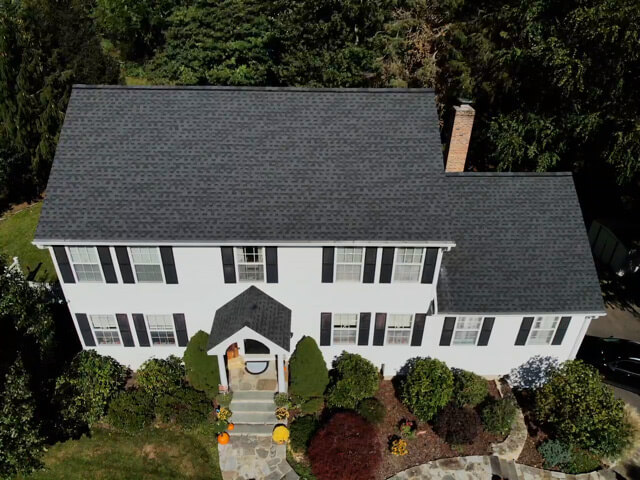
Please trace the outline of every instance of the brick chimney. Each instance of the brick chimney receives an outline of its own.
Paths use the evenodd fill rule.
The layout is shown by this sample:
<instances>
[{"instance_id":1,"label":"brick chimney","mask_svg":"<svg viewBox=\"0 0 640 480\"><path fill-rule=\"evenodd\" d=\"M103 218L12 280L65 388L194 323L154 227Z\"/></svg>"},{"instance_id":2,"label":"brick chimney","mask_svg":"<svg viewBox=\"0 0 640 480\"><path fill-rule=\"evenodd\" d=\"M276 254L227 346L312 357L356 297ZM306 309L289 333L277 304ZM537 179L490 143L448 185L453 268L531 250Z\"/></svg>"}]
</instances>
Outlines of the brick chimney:
<instances>
[{"instance_id":1,"label":"brick chimney","mask_svg":"<svg viewBox=\"0 0 640 480\"><path fill-rule=\"evenodd\" d=\"M455 111L454 121L448 151L445 170L447 172L463 172L465 168L465 164L475 115L475 111L469 104L463 104L454 107Z\"/></svg>"}]
</instances>

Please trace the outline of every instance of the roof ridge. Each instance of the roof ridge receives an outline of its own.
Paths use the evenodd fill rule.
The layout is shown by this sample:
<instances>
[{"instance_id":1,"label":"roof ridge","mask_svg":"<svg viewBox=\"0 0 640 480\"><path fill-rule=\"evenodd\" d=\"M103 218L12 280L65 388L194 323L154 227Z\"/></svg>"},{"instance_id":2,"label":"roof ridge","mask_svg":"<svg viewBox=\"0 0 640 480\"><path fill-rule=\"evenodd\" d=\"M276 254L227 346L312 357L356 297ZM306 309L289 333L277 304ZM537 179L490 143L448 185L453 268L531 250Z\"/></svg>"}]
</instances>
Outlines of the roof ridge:
<instances>
[{"instance_id":1,"label":"roof ridge","mask_svg":"<svg viewBox=\"0 0 640 480\"><path fill-rule=\"evenodd\" d=\"M534 177L532 178L541 177L558 177L573 176L573 173L568 171L562 171L558 172L445 172L445 177Z\"/></svg>"},{"instance_id":2,"label":"roof ridge","mask_svg":"<svg viewBox=\"0 0 640 480\"><path fill-rule=\"evenodd\" d=\"M284 86L279 87L269 86L234 86L212 85L193 86L181 85L116 85L94 84L74 84L73 89L134 90L212 90L235 91L257 91L268 92L272 91L276 92L281 91L304 93L309 92L322 92L345 93L361 92L362 93L415 93L420 94L431 93L435 93L434 89L430 88L330 88L324 87L320 88L308 87Z\"/></svg>"}]
</instances>

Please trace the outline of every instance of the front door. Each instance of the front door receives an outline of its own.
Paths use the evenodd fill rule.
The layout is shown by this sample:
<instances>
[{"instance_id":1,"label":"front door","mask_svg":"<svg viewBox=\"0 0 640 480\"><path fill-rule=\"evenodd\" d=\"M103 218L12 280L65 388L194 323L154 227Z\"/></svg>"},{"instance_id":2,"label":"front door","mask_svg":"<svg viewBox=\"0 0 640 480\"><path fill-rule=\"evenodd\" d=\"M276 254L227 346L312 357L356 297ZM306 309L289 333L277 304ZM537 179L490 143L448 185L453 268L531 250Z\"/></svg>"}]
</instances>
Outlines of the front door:
<instances>
[{"instance_id":1,"label":"front door","mask_svg":"<svg viewBox=\"0 0 640 480\"><path fill-rule=\"evenodd\" d=\"M226 352L227 358L228 361L238 357L239 355L239 350L238 345L239 344L235 343L228 347L228 348Z\"/></svg>"}]
</instances>

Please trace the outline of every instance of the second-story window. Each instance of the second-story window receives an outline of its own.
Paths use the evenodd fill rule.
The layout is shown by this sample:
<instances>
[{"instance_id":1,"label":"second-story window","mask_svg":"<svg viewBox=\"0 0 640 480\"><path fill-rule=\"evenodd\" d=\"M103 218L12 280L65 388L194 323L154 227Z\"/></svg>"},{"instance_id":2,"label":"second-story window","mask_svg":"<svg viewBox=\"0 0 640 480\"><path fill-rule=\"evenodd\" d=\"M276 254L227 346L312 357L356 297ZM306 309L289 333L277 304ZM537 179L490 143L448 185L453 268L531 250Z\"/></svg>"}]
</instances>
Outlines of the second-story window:
<instances>
[{"instance_id":1,"label":"second-story window","mask_svg":"<svg viewBox=\"0 0 640 480\"><path fill-rule=\"evenodd\" d=\"M363 266L364 249L357 247L338 247L336 250L336 258L335 281L338 282L357 282L361 281Z\"/></svg>"},{"instance_id":2,"label":"second-story window","mask_svg":"<svg viewBox=\"0 0 640 480\"><path fill-rule=\"evenodd\" d=\"M540 316L535 317L526 343L528 345L550 345L560 321L560 316Z\"/></svg>"},{"instance_id":3,"label":"second-story window","mask_svg":"<svg viewBox=\"0 0 640 480\"><path fill-rule=\"evenodd\" d=\"M399 344L409 344L411 333L413 315L409 314L390 314L388 320L386 338L386 344L390 345Z\"/></svg>"},{"instance_id":4,"label":"second-story window","mask_svg":"<svg viewBox=\"0 0 640 480\"><path fill-rule=\"evenodd\" d=\"M130 247L131 256L134 267L136 278L139 283L144 283L148 282L153 283L160 283L164 281L162 270L162 264L158 248L154 247Z\"/></svg>"},{"instance_id":5,"label":"second-story window","mask_svg":"<svg viewBox=\"0 0 640 480\"><path fill-rule=\"evenodd\" d=\"M482 325L482 317L477 317L459 317L456 319L454 332L452 342L453 345L477 345L478 339Z\"/></svg>"},{"instance_id":6,"label":"second-story window","mask_svg":"<svg viewBox=\"0 0 640 480\"><path fill-rule=\"evenodd\" d=\"M397 248L395 254L394 271L393 280L400 282L419 282L423 263L424 248Z\"/></svg>"},{"instance_id":7,"label":"second-story window","mask_svg":"<svg viewBox=\"0 0 640 480\"><path fill-rule=\"evenodd\" d=\"M238 276L238 281L245 282L264 281L265 277L265 264L264 247L241 247L236 249L236 256Z\"/></svg>"},{"instance_id":8,"label":"second-story window","mask_svg":"<svg viewBox=\"0 0 640 480\"><path fill-rule=\"evenodd\" d=\"M358 322L358 314L333 314L333 344L340 345L353 345L356 343L356 339Z\"/></svg>"},{"instance_id":9,"label":"second-story window","mask_svg":"<svg viewBox=\"0 0 640 480\"><path fill-rule=\"evenodd\" d=\"M89 315L89 316L96 340L98 345L120 345L121 341L115 317L112 315Z\"/></svg>"},{"instance_id":10,"label":"second-story window","mask_svg":"<svg viewBox=\"0 0 640 480\"><path fill-rule=\"evenodd\" d=\"M146 315L152 344L155 345L176 345L175 337L174 324L172 315L159 315L156 314L152 315Z\"/></svg>"},{"instance_id":11,"label":"second-story window","mask_svg":"<svg viewBox=\"0 0 640 480\"><path fill-rule=\"evenodd\" d=\"M78 282L102 282L103 279L96 247L69 247L69 252L71 260Z\"/></svg>"}]
</instances>

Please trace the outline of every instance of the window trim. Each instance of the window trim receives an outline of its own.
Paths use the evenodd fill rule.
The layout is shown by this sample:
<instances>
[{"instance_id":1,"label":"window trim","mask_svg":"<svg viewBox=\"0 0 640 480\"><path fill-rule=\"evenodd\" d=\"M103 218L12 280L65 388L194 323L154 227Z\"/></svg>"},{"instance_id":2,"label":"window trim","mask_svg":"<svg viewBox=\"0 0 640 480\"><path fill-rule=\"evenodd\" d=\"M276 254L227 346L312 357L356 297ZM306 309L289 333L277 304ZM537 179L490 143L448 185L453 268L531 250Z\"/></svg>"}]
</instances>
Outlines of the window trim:
<instances>
[{"instance_id":1,"label":"window trim","mask_svg":"<svg viewBox=\"0 0 640 480\"><path fill-rule=\"evenodd\" d=\"M336 246L334 252L333 283L363 283L365 262L366 251L366 247L342 246ZM361 257L359 279L357 280L338 280L337 277L338 255L338 249L342 249L349 248L357 248L361 249L362 253ZM355 265L355 263L348 263L340 262L340 264L345 265Z\"/></svg>"},{"instance_id":2,"label":"window trim","mask_svg":"<svg viewBox=\"0 0 640 480\"><path fill-rule=\"evenodd\" d=\"M425 260L426 251L426 247L395 247L394 250L393 260L392 267L392 272L391 283L415 284L416 283L420 284L423 272ZM397 260L398 253L400 248L405 249L411 248L416 249L422 249L422 258L419 269L418 277L416 281L398 280L396 278L396 266L398 265ZM414 265L412 264L401 264L404 265Z\"/></svg>"},{"instance_id":3,"label":"window trim","mask_svg":"<svg viewBox=\"0 0 640 480\"><path fill-rule=\"evenodd\" d=\"M330 346L358 346L358 339L360 323L360 313L338 312L340 313L331 313L331 341ZM354 343L335 343L334 339L335 319L336 315L355 315L356 318L355 335Z\"/></svg>"},{"instance_id":4,"label":"window trim","mask_svg":"<svg viewBox=\"0 0 640 480\"><path fill-rule=\"evenodd\" d=\"M143 315L145 323L150 344L150 347L178 347L178 340L177 333L175 327L175 322L173 318L173 314L159 313L144 313ZM154 316L166 316L170 317L171 321L171 327L174 337L174 344L154 344L151 334L151 328L148 317L151 315Z\"/></svg>"},{"instance_id":5,"label":"window trim","mask_svg":"<svg viewBox=\"0 0 640 480\"><path fill-rule=\"evenodd\" d=\"M97 251L97 246L77 245L72 245L70 246L66 246L65 249L74 278L77 283L91 283L95 284L100 283L106 283L101 261ZM80 280L77 274L75 267L76 264L73 261L70 249L72 248L90 248L94 249L97 259L97 263L101 277L101 281L94 281Z\"/></svg>"},{"instance_id":6,"label":"window trim","mask_svg":"<svg viewBox=\"0 0 640 480\"><path fill-rule=\"evenodd\" d=\"M115 314L99 313L100 314L87 314L88 319L95 342L97 347L123 347L124 345L117 319ZM120 342L116 344L112 343L100 343L96 334L96 329L93 324L92 318L91 317L95 316L106 316L111 317L114 321L115 326L115 330L117 333L119 341ZM97 329L99 330L108 331L112 330Z\"/></svg>"},{"instance_id":7,"label":"window trim","mask_svg":"<svg viewBox=\"0 0 640 480\"><path fill-rule=\"evenodd\" d=\"M456 317L453 331L451 337L451 341L450 345L453 346L468 347L477 346L479 341L482 330L484 323L486 317L482 316L474 315L462 315ZM458 319L463 318L476 317L480 317L480 324L477 330L477 335L474 344L455 343L455 336L456 332L461 331L473 331L470 329L458 329Z\"/></svg>"},{"instance_id":8,"label":"window trim","mask_svg":"<svg viewBox=\"0 0 640 480\"><path fill-rule=\"evenodd\" d=\"M383 346L387 346L402 347L411 345L411 338L415 322L415 313L386 313L386 317L384 337L384 341ZM407 330L409 334L407 343L388 343L388 339L387 335L390 328L390 317L393 315L409 315L411 318L411 324ZM395 328L391 328L392 330Z\"/></svg>"},{"instance_id":9,"label":"window trim","mask_svg":"<svg viewBox=\"0 0 640 480\"><path fill-rule=\"evenodd\" d=\"M236 278L238 283L266 283L267 279L266 252L266 247L262 246L258 246L248 245L250 246L233 247L235 268L236 272ZM256 248L262 251L262 260L261 264L263 268L263 280L257 280L253 279L249 280L245 280L241 279L240 274L239 265L255 265L261 262L240 262L239 257L240 256L238 250L243 250L247 248Z\"/></svg>"},{"instance_id":10,"label":"window trim","mask_svg":"<svg viewBox=\"0 0 640 480\"><path fill-rule=\"evenodd\" d=\"M538 315L533 317L533 321L529 330L525 344L525 346L532 346L536 347L553 346L553 340L557 332L559 326L563 316L557 315ZM538 331L548 331L552 330L552 334L548 343L541 343L537 344L529 343L533 330ZM535 329L534 327L537 317L548 318L556 318L557 320L555 327L552 329L547 328L543 329Z\"/></svg>"},{"instance_id":11,"label":"window trim","mask_svg":"<svg viewBox=\"0 0 640 480\"><path fill-rule=\"evenodd\" d=\"M137 245L134 247L127 247L127 252L129 259L135 284L141 283L142 284L166 284L166 280L164 272L164 266L160 252L160 249L157 245L156 247L143 245ZM134 261L132 253L130 248L143 248L156 249L160 263L159 262L162 281L157 282L145 281L139 281L137 275L136 264ZM154 264L140 264L143 265L156 265Z\"/></svg>"}]
</instances>

